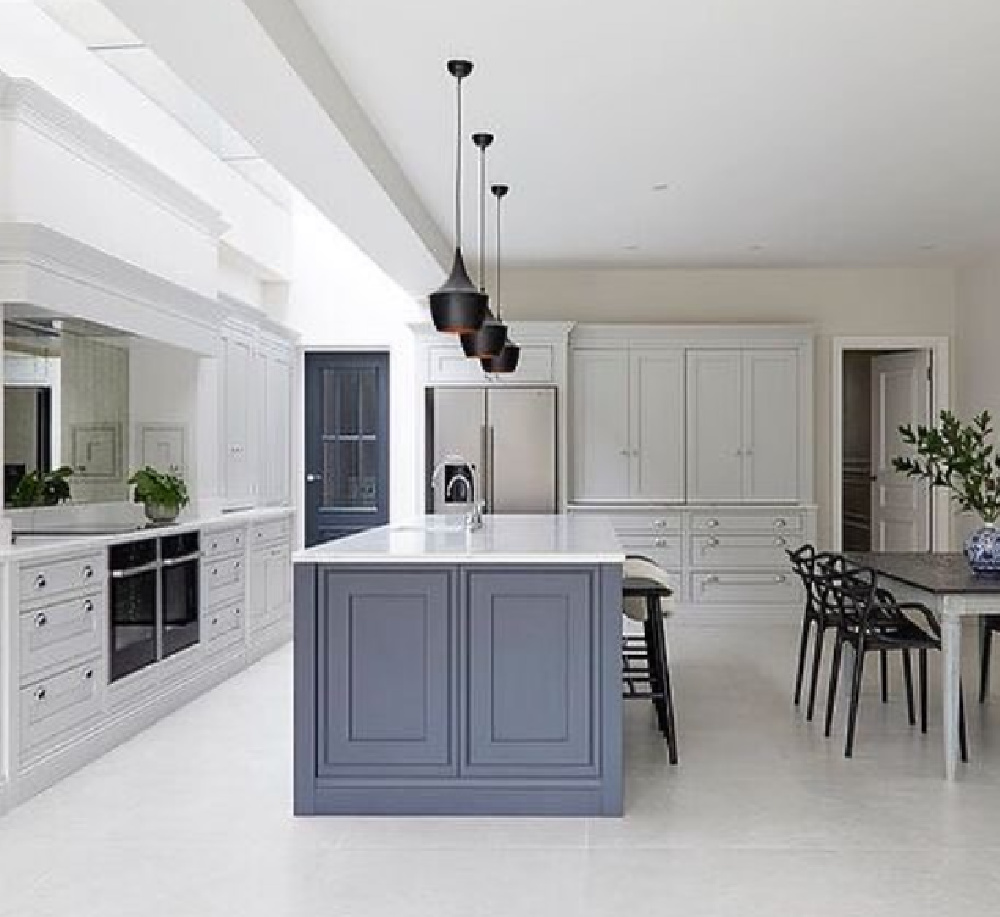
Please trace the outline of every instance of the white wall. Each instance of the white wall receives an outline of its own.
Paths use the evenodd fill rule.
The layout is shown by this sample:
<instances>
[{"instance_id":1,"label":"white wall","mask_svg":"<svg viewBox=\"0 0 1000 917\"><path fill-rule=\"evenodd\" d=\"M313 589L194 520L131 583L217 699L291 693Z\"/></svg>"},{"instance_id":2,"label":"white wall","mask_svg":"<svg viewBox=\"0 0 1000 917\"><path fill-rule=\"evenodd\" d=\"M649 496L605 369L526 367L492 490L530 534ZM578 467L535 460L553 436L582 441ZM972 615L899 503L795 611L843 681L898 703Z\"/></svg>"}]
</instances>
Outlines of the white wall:
<instances>
[{"instance_id":1,"label":"white wall","mask_svg":"<svg viewBox=\"0 0 1000 917\"><path fill-rule=\"evenodd\" d=\"M298 197L293 208L294 258L287 306L273 311L274 317L299 333L303 350L387 350L390 354L390 428L391 460L390 511L393 519L405 518L418 510L413 471L416 456L417 394L414 390L414 355L413 336L406 324L426 317L418 305L312 205ZM298 500L303 501L303 435L300 408L295 411L299 426L294 430Z\"/></svg>"},{"instance_id":2,"label":"white wall","mask_svg":"<svg viewBox=\"0 0 1000 917\"><path fill-rule=\"evenodd\" d=\"M0 4L0 69L9 75L31 79L218 210L230 227L223 237L227 243L270 272L284 276L290 264L290 214L218 158L182 126L56 24L29 0L3 0Z\"/></svg>"},{"instance_id":3,"label":"white wall","mask_svg":"<svg viewBox=\"0 0 1000 917\"><path fill-rule=\"evenodd\" d=\"M613 322L761 323L806 322L816 327L816 487L821 539L830 535L831 341L836 336L885 335L955 335L956 288L954 271L946 268L901 268L874 269L588 270L511 269L503 277L505 313L509 318Z\"/></svg>"}]
</instances>

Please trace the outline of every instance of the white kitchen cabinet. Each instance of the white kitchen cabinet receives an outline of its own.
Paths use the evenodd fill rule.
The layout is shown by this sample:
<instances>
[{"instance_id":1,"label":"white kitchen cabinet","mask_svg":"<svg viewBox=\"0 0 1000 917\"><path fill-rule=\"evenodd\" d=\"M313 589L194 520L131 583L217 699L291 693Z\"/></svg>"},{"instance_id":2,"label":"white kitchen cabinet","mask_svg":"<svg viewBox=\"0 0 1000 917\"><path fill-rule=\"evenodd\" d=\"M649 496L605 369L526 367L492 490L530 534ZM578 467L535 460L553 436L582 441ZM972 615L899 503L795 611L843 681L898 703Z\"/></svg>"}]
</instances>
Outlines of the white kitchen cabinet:
<instances>
[{"instance_id":1,"label":"white kitchen cabinet","mask_svg":"<svg viewBox=\"0 0 1000 917\"><path fill-rule=\"evenodd\" d=\"M577 501L637 500L667 502L684 500L684 351L673 348L643 350L617 347L604 349L583 349L575 351L572 358L573 494Z\"/></svg>"},{"instance_id":2,"label":"white kitchen cabinet","mask_svg":"<svg viewBox=\"0 0 1000 917\"><path fill-rule=\"evenodd\" d=\"M292 381L292 357L290 348L270 348L264 352L264 379L265 383L263 436L261 440L259 453L262 461L263 501L269 505L284 505L290 503L291 393Z\"/></svg>"},{"instance_id":3,"label":"white kitchen cabinet","mask_svg":"<svg viewBox=\"0 0 1000 917\"><path fill-rule=\"evenodd\" d=\"M251 408L255 401L253 379L254 354L252 337L234 329L226 328L223 334L223 375L224 493L229 506L252 506L254 502L254 473L251 450L252 415Z\"/></svg>"},{"instance_id":4,"label":"white kitchen cabinet","mask_svg":"<svg viewBox=\"0 0 1000 917\"><path fill-rule=\"evenodd\" d=\"M689 501L774 502L798 500L801 490L799 353L795 348L689 350L687 354L687 496Z\"/></svg>"}]
</instances>

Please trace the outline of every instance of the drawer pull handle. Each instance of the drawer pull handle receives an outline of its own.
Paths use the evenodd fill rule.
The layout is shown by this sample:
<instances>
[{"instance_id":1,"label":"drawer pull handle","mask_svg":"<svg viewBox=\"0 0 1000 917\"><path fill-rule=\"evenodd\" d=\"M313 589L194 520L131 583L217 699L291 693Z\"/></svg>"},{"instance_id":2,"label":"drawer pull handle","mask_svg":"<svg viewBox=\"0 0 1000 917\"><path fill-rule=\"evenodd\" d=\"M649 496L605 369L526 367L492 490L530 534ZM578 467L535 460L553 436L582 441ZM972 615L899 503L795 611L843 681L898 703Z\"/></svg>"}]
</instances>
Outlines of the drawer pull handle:
<instances>
[{"instance_id":1,"label":"drawer pull handle","mask_svg":"<svg viewBox=\"0 0 1000 917\"><path fill-rule=\"evenodd\" d=\"M89 580L93 578L94 572L93 568L89 563L83 567L82 572L83 577L85 580Z\"/></svg>"},{"instance_id":2,"label":"drawer pull handle","mask_svg":"<svg viewBox=\"0 0 1000 917\"><path fill-rule=\"evenodd\" d=\"M45 574L39 573L35 578L34 582L34 586L36 590L44 589L47 585L47 580Z\"/></svg>"},{"instance_id":3,"label":"drawer pull handle","mask_svg":"<svg viewBox=\"0 0 1000 917\"><path fill-rule=\"evenodd\" d=\"M94 671L92 668L88 668L84 673L84 679L89 681L93 679L94 675Z\"/></svg>"},{"instance_id":4,"label":"drawer pull handle","mask_svg":"<svg viewBox=\"0 0 1000 917\"><path fill-rule=\"evenodd\" d=\"M212 624L213 626L217 626L219 622L219 620L217 616L216 616L212 618Z\"/></svg>"},{"instance_id":5,"label":"drawer pull handle","mask_svg":"<svg viewBox=\"0 0 1000 917\"><path fill-rule=\"evenodd\" d=\"M234 614L238 617L241 613L242 609L238 607L234 609Z\"/></svg>"},{"instance_id":6,"label":"drawer pull handle","mask_svg":"<svg viewBox=\"0 0 1000 917\"><path fill-rule=\"evenodd\" d=\"M706 526L710 528L715 528L719 526L719 520L715 518L707 519Z\"/></svg>"},{"instance_id":7,"label":"drawer pull handle","mask_svg":"<svg viewBox=\"0 0 1000 917\"><path fill-rule=\"evenodd\" d=\"M34 694L36 701L41 702L45 700L47 696L47 692L45 687L39 687Z\"/></svg>"},{"instance_id":8,"label":"drawer pull handle","mask_svg":"<svg viewBox=\"0 0 1000 917\"><path fill-rule=\"evenodd\" d=\"M211 545L211 550L214 551L218 549L218 543L217 541L213 541Z\"/></svg>"},{"instance_id":9,"label":"drawer pull handle","mask_svg":"<svg viewBox=\"0 0 1000 917\"><path fill-rule=\"evenodd\" d=\"M711 575L705 578L705 585L716 585L720 583L719 577L715 575Z\"/></svg>"},{"instance_id":10,"label":"drawer pull handle","mask_svg":"<svg viewBox=\"0 0 1000 917\"><path fill-rule=\"evenodd\" d=\"M719 538L713 536L708 539L707 546L710 547L717 547L721 544Z\"/></svg>"},{"instance_id":11,"label":"drawer pull handle","mask_svg":"<svg viewBox=\"0 0 1000 917\"><path fill-rule=\"evenodd\" d=\"M664 538L656 538L654 541L654 545L661 548L667 546L667 540Z\"/></svg>"},{"instance_id":12,"label":"drawer pull handle","mask_svg":"<svg viewBox=\"0 0 1000 917\"><path fill-rule=\"evenodd\" d=\"M777 584L781 584L786 582L787 577L783 574L776 574L773 581Z\"/></svg>"},{"instance_id":13,"label":"drawer pull handle","mask_svg":"<svg viewBox=\"0 0 1000 917\"><path fill-rule=\"evenodd\" d=\"M653 523L654 527L659 528L664 528L666 525L666 519L655 519Z\"/></svg>"},{"instance_id":14,"label":"drawer pull handle","mask_svg":"<svg viewBox=\"0 0 1000 917\"><path fill-rule=\"evenodd\" d=\"M94 610L94 604L90 599L86 599L83 604L83 609L86 614L91 614Z\"/></svg>"},{"instance_id":15,"label":"drawer pull handle","mask_svg":"<svg viewBox=\"0 0 1000 917\"><path fill-rule=\"evenodd\" d=\"M47 624L47 617L44 612L40 612L36 614L34 621L36 628L44 628Z\"/></svg>"},{"instance_id":16,"label":"drawer pull handle","mask_svg":"<svg viewBox=\"0 0 1000 917\"><path fill-rule=\"evenodd\" d=\"M783 528L788 524L784 518L779 518L774 520L774 526L778 528Z\"/></svg>"},{"instance_id":17,"label":"drawer pull handle","mask_svg":"<svg viewBox=\"0 0 1000 917\"><path fill-rule=\"evenodd\" d=\"M212 575L214 576L218 576L218 568L216 567L212 569Z\"/></svg>"},{"instance_id":18,"label":"drawer pull handle","mask_svg":"<svg viewBox=\"0 0 1000 917\"><path fill-rule=\"evenodd\" d=\"M235 561L234 568L238 571L241 567L241 563L240 561Z\"/></svg>"},{"instance_id":19,"label":"drawer pull handle","mask_svg":"<svg viewBox=\"0 0 1000 917\"><path fill-rule=\"evenodd\" d=\"M774 545L781 547L787 545L787 539L781 536L779 536L774 539Z\"/></svg>"}]
</instances>

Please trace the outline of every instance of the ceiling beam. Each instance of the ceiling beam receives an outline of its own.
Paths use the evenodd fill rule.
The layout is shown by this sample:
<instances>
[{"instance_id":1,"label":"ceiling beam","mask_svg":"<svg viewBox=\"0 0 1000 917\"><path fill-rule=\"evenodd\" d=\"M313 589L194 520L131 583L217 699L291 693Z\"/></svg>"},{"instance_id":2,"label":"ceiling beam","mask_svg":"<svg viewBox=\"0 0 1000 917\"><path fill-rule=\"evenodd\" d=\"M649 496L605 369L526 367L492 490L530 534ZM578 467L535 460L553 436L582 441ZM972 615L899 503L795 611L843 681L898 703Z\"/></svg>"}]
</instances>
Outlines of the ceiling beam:
<instances>
[{"instance_id":1,"label":"ceiling beam","mask_svg":"<svg viewBox=\"0 0 1000 917\"><path fill-rule=\"evenodd\" d=\"M291 0L173 0L169 3L150 3L146 0L104 0L106 5L261 154L394 280L415 296L437 286L450 255L449 243Z\"/></svg>"}]
</instances>

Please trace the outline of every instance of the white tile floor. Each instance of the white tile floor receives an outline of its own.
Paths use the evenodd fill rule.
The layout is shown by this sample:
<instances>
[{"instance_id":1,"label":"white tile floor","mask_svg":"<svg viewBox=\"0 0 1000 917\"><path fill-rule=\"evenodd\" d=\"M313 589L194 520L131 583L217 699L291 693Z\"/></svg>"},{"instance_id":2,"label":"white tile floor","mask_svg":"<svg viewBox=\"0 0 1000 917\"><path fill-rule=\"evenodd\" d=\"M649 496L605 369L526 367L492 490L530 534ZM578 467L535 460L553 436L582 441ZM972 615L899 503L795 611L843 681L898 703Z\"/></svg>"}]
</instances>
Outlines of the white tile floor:
<instances>
[{"instance_id":1,"label":"white tile floor","mask_svg":"<svg viewBox=\"0 0 1000 917\"><path fill-rule=\"evenodd\" d=\"M290 809L290 652L281 651L0 820L0 916L112 917L301 915L441 917L662 914L752 917L756 915L996 915L1000 906L1000 676L993 704L982 711L970 702L973 763L954 787L941 781L939 701L933 689L929 737L908 728L897 671L893 703L882 708L873 679L864 698L856 759L842 759L842 729L829 741L792 709L788 690L798 622L760 624L750 618L714 626L671 624L670 637L680 725L681 767L670 769L646 703L631 703L627 715L627 815L622 820L457 819L293 819ZM971 702L974 660L967 667Z\"/></svg>"}]
</instances>

